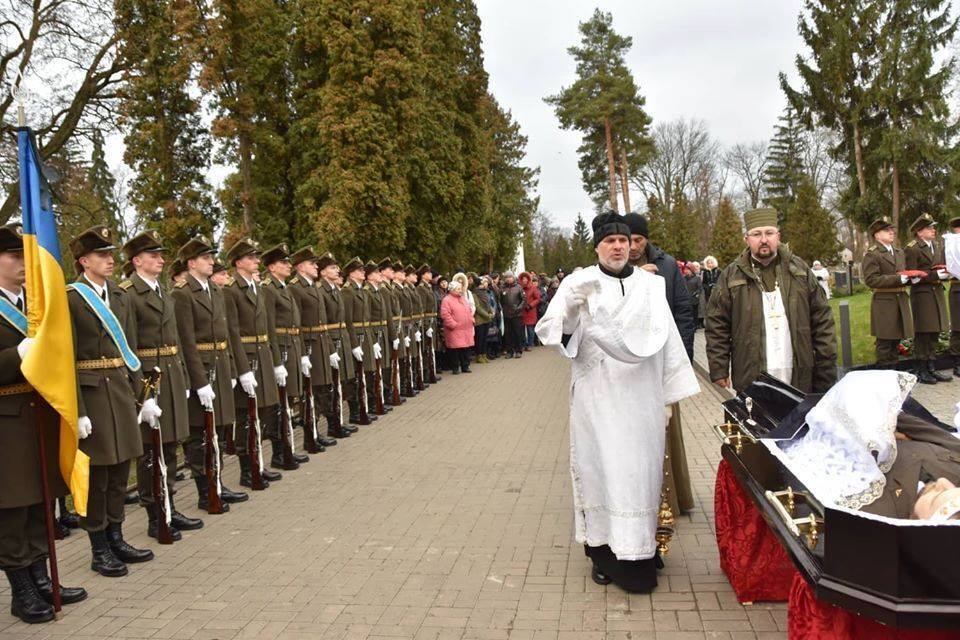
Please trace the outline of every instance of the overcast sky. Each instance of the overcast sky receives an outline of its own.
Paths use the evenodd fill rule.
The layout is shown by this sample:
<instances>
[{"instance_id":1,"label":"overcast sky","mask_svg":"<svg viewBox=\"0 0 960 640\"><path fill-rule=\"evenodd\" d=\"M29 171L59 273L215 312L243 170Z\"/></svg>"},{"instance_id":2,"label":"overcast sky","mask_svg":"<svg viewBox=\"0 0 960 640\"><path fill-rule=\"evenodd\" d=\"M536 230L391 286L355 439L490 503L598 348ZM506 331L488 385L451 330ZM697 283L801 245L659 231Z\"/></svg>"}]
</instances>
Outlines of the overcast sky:
<instances>
[{"instance_id":1,"label":"overcast sky","mask_svg":"<svg viewBox=\"0 0 960 640\"><path fill-rule=\"evenodd\" d=\"M541 207L561 226L571 227L579 210L589 221L594 207L581 185L576 152L581 139L577 132L561 131L551 108L541 99L574 82L575 64L565 49L579 41L578 23L589 18L596 6L612 13L616 32L634 38L628 62L654 122L690 117L705 120L713 136L725 145L769 138L785 102L776 77L781 70L795 77L793 60L802 47L796 28L802 0L615 0L590 2L570 0L477 0L482 26L483 44L491 91L502 105L511 110L528 139L528 164L541 167L540 184Z\"/></svg>"}]
</instances>

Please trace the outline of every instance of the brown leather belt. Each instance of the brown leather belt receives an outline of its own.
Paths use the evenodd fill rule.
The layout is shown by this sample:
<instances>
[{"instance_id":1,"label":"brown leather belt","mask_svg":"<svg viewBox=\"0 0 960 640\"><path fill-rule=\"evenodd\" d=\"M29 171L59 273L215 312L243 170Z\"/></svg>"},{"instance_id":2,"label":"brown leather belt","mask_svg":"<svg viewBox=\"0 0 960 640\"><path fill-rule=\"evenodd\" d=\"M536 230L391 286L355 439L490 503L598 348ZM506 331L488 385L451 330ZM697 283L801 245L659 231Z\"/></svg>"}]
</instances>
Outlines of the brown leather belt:
<instances>
[{"instance_id":1,"label":"brown leather belt","mask_svg":"<svg viewBox=\"0 0 960 640\"><path fill-rule=\"evenodd\" d=\"M882 287L874 289L874 293L905 293L908 291L907 287Z\"/></svg>"},{"instance_id":2,"label":"brown leather belt","mask_svg":"<svg viewBox=\"0 0 960 640\"><path fill-rule=\"evenodd\" d=\"M279 335L291 335L295 336L300 334L301 329L297 327L277 327L275 332Z\"/></svg>"},{"instance_id":3,"label":"brown leather belt","mask_svg":"<svg viewBox=\"0 0 960 640\"><path fill-rule=\"evenodd\" d=\"M80 360L76 361L76 370L97 370L117 368L126 366L123 358L117 357L115 358L103 358L95 360Z\"/></svg>"},{"instance_id":4,"label":"brown leather belt","mask_svg":"<svg viewBox=\"0 0 960 640\"><path fill-rule=\"evenodd\" d=\"M268 334L260 334L262 335L248 336L241 336L241 344L257 344L264 343L268 342Z\"/></svg>"},{"instance_id":5,"label":"brown leather belt","mask_svg":"<svg viewBox=\"0 0 960 640\"><path fill-rule=\"evenodd\" d=\"M198 351L222 351L226 350L228 345L227 341L221 341L219 342L197 343L196 347Z\"/></svg>"},{"instance_id":6,"label":"brown leather belt","mask_svg":"<svg viewBox=\"0 0 960 640\"><path fill-rule=\"evenodd\" d=\"M179 349L177 345L168 345L157 348L142 348L137 350L136 353L140 358L160 356L174 356L179 353Z\"/></svg>"},{"instance_id":7,"label":"brown leather belt","mask_svg":"<svg viewBox=\"0 0 960 640\"><path fill-rule=\"evenodd\" d=\"M29 383L21 383L10 385L0 386L0 396L6 396L15 395L32 392L34 389Z\"/></svg>"}]
</instances>

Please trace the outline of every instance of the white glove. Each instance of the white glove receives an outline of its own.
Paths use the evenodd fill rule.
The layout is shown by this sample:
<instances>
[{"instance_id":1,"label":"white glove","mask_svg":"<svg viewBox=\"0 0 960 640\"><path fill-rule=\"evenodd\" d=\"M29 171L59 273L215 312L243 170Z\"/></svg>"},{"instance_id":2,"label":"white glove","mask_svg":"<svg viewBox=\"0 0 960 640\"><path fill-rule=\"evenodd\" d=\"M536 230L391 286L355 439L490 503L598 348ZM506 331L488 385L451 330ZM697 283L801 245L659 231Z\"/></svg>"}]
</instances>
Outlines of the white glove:
<instances>
[{"instance_id":1,"label":"white glove","mask_svg":"<svg viewBox=\"0 0 960 640\"><path fill-rule=\"evenodd\" d=\"M946 280L950 278L950 274L945 270L947 269L938 269L937 272L936 272L940 280Z\"/></svg>"},{"instance_id":2,"label":"white glove","mask_svg":"<svg viewBox=\"0 0 960 640\"><path fill-rule=\"evenodd\" d=\"M422 336L420 331L416 331L414 335L414 338L416 342L421 342Z\"/></svg>"},{"instance_id":3,"label":"white glove","mask_svg":"<svg viewBox=\"0 0 960 640\"><path fill-rule=\"evenodd\" d=\"M190 390L188 387L186 390L186 398L189 399L190 395Z\"/></svg>"},{"instance_id":4,"label":"white glove","mask_svg":"<svg viewBox=\"0 0 960 640\"><path fill-rule=\"evenodd\" d=\"M411 342L409 337L404 337L404 345L409 348L411 346Z\"/></svg>"},{"instance_id":5,"label":"white glove","mask_svg":"<svg viewBox=\"0 0 960 640\"><path fill-rule=\"evenodd\" d=\"M249 371L240 375L239 380L242 388L247 394L247 395L252 397L256 395L255 389L258 386L253 371Z\"/></svg>"},{"instance_id":6,"label":"white glove","mask_svg":"<svg viewBox=\"0 0 960 640\"><path fill-rule=\"evenodd\" d=\"M86 416L82 416L78 418L78 434L80 439L85 439L91 435L92 431L92 424L90 419Z\"/></svg>"},{"instance_id":7,"label":"white glove","mask_svg":"<svg viewBox=\"0 0 960 640\"><path fill-rule=\"evenodd\" d=\"M232 389L236 387L237 381L237 379L235 378L231 378L231 387Z\"/></svg>"},{"instance_id":8,"label":"white glove","mask_svg":"<svg viewBox=\"0 0 960 640\"><path fill-rule=\"evenodd\" d=\"M902 285L903 284L905 284L911 279L906 276L906 275L901 275L900 277Z\"/></svg>"},{"instance_id":9,"label":"white glove","mask_svg":"<svg viewBox=\"0 0 960 640\"><path fill-rule=\"evenodd\" d=\"M358 346L352 349L352 353L354 357L357 361L361 361L363 357L363 351L362 347Z\"/></svg>"},{"instance_id":10,"label":"white glove","mask_svg":"<svg viewBox=\"0 0 960 640\"><path fill-rule=\"evenodd\" d=\"M339 363L341 359L338 353L334 353L329 356L329 360L331 367L335 369L339 369Z\"/></svg>"},{"instance_id":11,"label":"white glove","mask_svg":"<svg viewBox=\"0 0 960 640\"><path fill-rule=\"evenodd\" d=\"M395 338L392 343L392 347L394 350L398 350L400 341L398 338Z\"/></svg>"},{"instance_id":12,"label":"white glove","mask_svg":"<svg viewBox=\"0 0 960 640\"><path fill-rule=\"evenodd\" d=\"M426 333L427 337L432 338L434 334L433 328L431 327L427 329Z\"/></svg>"},{"instance_id":13,"label":"white glove","mask_svg":"<svg viewBox=\"0 0 960 640\"><path fill-rule=\"evenodd\" d=\"M208 411L213 411L213 400L215 399L216 395L213 390L211 385L209 384L196 390L196 393L201 406Z\"/></svg>"},{"instance_id":14,"label":"white glove","mask_svg":"<svg viewBox=\"0 0 960 640\"><path fill-rule=\"evenodd\" d=\"M382 350L379 343L373 343L373 354L374 358L378 360L382 358Z\"/></svg>"},{"instance_id":15,"label":"white glove","mask_svg":"<svg viewBox=\"0 0 960 640\"><path fill-rule=\"evenodd\" d=\"M312 367L309 356L302 356L300 362L301 371L302 375L306 376L310 376L310 371Z\"/></svg>"},{"instance_id":16,"label":"white glove","mask_svg":"<svg viewBox=\"0 0 960 640\"><path fill-rule=\"evenodd\" d=\"M274 367L274 372L275 376L278 386L286 386L287 379L288 373L285 366L280 365Z\"/></svg>"},{"instance_id":17,"label":"white glove","mask_svg":"<svg viewBox=\"0 0 960 640\"><path fill-rule=\"evenodd\" d=\"M911 277L910 280L911 284L918 284L921 280L921 278L919 277Z\"/></svg>"},{"instance_id":18,"label":"white glove","mask_svg":"<svg viewBox=\"0 0 960 640\"><path fill-rule=\"evenodd\" d=\"M138 423L146 423L152 428L157 428L159 424L158 419L162 415L162 411L154 398L147 398L144 402L138 415Z\"/></svg>"},{"instance_id":19,"label":"white glove","mask_svg":"<svg viewBox=\"0 0 960 640\"><path fill-rule=\"evenodd\" d=\"M24 360L26 356L33 344L35 340L34 338L28 338L30 337L22 339L17 346L17 351L19 356L21 360Z\"/></svg>"}]
</instances>

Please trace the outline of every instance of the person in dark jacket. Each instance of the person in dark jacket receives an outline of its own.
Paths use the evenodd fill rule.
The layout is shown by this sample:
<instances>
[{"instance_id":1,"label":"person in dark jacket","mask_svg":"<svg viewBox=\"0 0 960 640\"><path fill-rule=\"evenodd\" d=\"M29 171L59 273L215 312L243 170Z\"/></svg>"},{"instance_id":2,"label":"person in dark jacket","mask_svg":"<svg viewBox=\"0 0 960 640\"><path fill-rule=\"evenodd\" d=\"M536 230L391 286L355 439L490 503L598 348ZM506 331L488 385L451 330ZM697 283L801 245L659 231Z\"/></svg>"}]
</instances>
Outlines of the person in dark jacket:
<instances>
[{"instance_id":1,"label":"person in dark jacket","mask_svg":"<svg viewBox=\"0 0 960 640\"><path fill-rule=\"evenodd\" d=\"M703 285L703 299L704 313L706 305L709 301L710 295L720 275L721 271L718 265L717 259L713 255L709 255L704 258L701 274L701 278Z\"/></svg>"},{"instance_id":2,"label":"person in dark jacket","mask_svg":"<svg viewBox=\"0 0 960 640\"><path fill-rule=\"evenodd\" d=\"M691 301L695 323L695 328L702 328L702 315L705 309L701 308L702 286L702 282L696 268L696 263L687 263L683 268L684 279Z\"/></svg>"},{"instance_id":3,"label":"person in dark jacket","mask_svg":"<svg viewBox=\"0 0 960 640\"><path fill-rule=\"evenodd\" d=\"M513 273L508 271L503 274L504 282L498 296L502 311L504 327L504 347L507 352L507 358L521 357L525 340L524 335L522 312L525 301L524 290L515 278Z\"/></svg>"}]
</instances>

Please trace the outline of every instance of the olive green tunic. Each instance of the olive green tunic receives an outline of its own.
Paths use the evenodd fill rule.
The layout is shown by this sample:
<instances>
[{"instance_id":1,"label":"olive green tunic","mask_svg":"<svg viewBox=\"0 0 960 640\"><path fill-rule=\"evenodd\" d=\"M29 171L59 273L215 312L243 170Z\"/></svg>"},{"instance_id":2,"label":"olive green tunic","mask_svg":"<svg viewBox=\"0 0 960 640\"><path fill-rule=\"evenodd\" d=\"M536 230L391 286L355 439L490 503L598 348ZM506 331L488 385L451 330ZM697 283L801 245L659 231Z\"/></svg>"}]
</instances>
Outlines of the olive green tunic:
<instances>
[{"instance_id":1,"label":"olive green tunic","mask_svg":"<svg viewBox=\"0 0 960 640\"><path fill-rule=\"evenodd\" d=\"M256 394L259 409L279 404L279 394L273 366L281 360L273 318L267 311L266 295L262 285L251 286L241 277L234 277L223 287L226 304L227 325L230 337L230 346L238 377L254 369L255 362Z\"/></svg>"},{"instance_id":2,"label":"olive green tunic","mask_svg":"<svg viewBox=\"0 0 960 640\"><path fill-rule=\"evenodd\" d=\"M332 384L332 377L329 356L332 351L332 345L326 326L328 322L322 293L317 282L311 282L302 275L296 275L289 284L290 290L299 308L301 333L305 355L309 355L312 366L310 373L312 387Z\"/></svg>"},{"instance_id":3,"label":"olive green tunic","mask_svg":"<svg viewBox=\"0 0 960 640\"><path fill-rule=\"evenodd\" d=\"M302 374L300 364L301 357L304 353L303 344L300 333L301 321L299 307L289 286L267 273L262 280L262 287L268 312L271 316L277 333L277 345L280 355L279 363L283 363L287 371L286 391L288 398L299 398L302 392Z\"/></svg>"},{"instance_id":4,"label":"olive green tunic","mask_svg":"<svg viewBox=\"0 0 960 640\"><path fill-rule=\"evenodd\" d=\"M865 284L873 290L871 305L871 335L885 340L912 338L914 333L913 320L907 288L903 283L899 272L905 269L905 256L903 250L893 247L891 252L881 245L873 245L867 251L861 263L861 271Z\"/></svg>"},{"instance_id":5,"label":"olive green tunic","mask_svg":"<svg viewBox=\"0 0 960 640\"><path fill-rule=\"evenodd\" d=\"M921 241L913 240L905 247L905 265L908 270L923 270L929 274L920 282L911 286L910 294L915 332L936 333L948 330L949 326L944 288L933 266L945 264L942 243L933 242L932 247Z\"/></svg>"}]
</instances>

